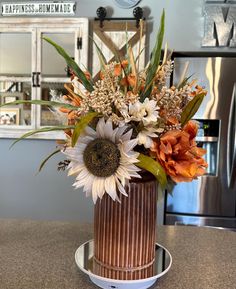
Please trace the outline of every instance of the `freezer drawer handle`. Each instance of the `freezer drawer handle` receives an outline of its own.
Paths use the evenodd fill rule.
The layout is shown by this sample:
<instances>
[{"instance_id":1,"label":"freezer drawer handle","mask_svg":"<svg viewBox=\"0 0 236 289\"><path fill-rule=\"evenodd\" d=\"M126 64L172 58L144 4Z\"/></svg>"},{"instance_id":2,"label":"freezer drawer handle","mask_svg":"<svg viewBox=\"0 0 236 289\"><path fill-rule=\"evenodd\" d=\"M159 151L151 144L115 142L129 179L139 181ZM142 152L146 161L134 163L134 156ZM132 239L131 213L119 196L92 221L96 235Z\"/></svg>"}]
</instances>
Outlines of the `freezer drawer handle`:
<instances>
[{"instance_id":1,"label":"freezer drawer handle","mask_svg":"<svg viewBox=\"0 0 236 289\"><path fill-rule=\"evenodd\" d=\"M228 130L227 151L227 170L228 188L233 187L236 180L236 84L235 82L234 86L232 98L230 107L229 122Z\"/></svg>"}]
</instances>

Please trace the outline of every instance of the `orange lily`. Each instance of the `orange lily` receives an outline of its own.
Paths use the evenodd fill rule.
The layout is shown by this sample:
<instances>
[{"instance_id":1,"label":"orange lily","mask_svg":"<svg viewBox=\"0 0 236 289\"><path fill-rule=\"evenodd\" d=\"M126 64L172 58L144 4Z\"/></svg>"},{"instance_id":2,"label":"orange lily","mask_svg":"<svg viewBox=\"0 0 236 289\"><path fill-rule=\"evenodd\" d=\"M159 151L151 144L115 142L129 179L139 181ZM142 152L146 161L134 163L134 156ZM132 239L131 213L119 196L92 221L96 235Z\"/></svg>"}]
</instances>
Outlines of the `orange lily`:
<instances>
[{"instance_id":1,"label":"orange lily","mask_svg":"<svg viewBox=\"0 0 236 289\"><path fill-rule=\"evenodd\" d=\"M198 128L196 122L190 121L186 125L182 130L174 130L166 132L160 139L161 140L155 142L151 150L154 155L164 168L167 174L176 182L183 182L181 181L189 182L205 173L205 168L207 168L207 164L202 157L206 152L204 149L197 147L195 140Z\"/></svg>"}]
</instances>

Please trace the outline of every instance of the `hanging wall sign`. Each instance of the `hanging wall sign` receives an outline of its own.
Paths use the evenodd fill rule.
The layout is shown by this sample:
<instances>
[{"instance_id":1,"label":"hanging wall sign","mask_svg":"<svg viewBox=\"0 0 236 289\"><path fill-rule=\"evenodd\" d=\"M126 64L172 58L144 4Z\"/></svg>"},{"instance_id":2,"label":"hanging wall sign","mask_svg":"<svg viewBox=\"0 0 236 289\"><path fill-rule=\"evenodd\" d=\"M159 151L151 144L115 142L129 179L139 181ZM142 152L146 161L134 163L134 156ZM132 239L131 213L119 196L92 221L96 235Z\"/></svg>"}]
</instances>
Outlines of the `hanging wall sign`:
<instances>
[{"instance_id":1,"label":"hanging wall sign","mask_svg":"<svg viewBox=\"0 0 236 289\"><path fill-rule=\"evenodd\" d=\"M2 3L1 6L1 12L2 16L45 16L71 16L75 15L75 9L76 5L75 2L72 2L64 1L62 2L33 2L35 3L30 2Z\"/></svg>"},{"instance_id":2,"label":"hanging wall sign","mask_svg":"<svg viewBox=\"0 0 236 289\"><path fill-rule=\"evenodd\" d=\"M204 33L204 37L202 41L202 47L236 47L236 1L207 0L205 4L204 11L205 16Z\"/></svg>"}]
</instances>

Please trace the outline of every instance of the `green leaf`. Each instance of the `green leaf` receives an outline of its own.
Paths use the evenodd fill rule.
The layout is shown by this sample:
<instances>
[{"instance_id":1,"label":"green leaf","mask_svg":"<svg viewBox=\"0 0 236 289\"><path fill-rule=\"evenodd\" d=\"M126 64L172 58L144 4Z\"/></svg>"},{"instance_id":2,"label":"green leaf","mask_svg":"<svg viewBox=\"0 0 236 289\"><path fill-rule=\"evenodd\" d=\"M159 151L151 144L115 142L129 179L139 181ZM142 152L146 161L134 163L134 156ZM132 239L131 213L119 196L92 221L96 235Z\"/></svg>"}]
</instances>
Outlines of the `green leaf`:
<instances>
[{"instance_id":1,"label":"green leaf","mask_svg":"<svg viewBox=\"0 0 236 289\"><path fill-rule=\"evenodd\" d=\"M21 136L20 138L16 139L10 147L10 148L12 147L18 142L26 138L38 133L53 131L57 131L69 129L72 129L76 126L55 126L53 127L44 127L40 129L34 130L26 133Z\"/></svg>"},{"instance_id":2,"label":"green leaf","mask_svg":"<svg viewBox=\"0 0 236 289\"><path fill-rule=\"evenodd\" d=\"M103 53L102 52L102 51L97 44L94 39L92 39L96 48L97 52L100 62L101 68L104 69L107 63L106 59Z\"/></svg>"},{"instance_id":3,"label":"green leaf","mask_svg":"<svg viewBox=\"0 0 236 289\"><path fill-rule=\"evenodd\" d=\"M187 105L181 115L181 123L183 127L191 118L192 118L199 108L205 96L205 93L201 93L197 95L187 104Z\"/></svg>"},{"instance_id":4,"label":"green leaf","mask_svg":"<svg viewBox=\"0 0 236 289\"><path fill-rule=\"evenodd\" d=\"M57 51L65 60L67 64L73 71L76 75L81 81L84 86L89 92L93 91L93 86L91 82L87 79L84 73L77 64L66 52L63 48L50 39L46 37L43 37L43 39L52 45Z\"/></svg>"},{"instance_id":5,"label":"green leaf","mask_svg":"<svg viewBox=\"0 0 236 289\"><path fill-rule=\"evenodd\" d=\"M147 69L147 76L144 91L141 95L140 98L141 102L143 102L145 98L149 96L152 89L152 83L156 74L160 61L162 45L164 36L165 24L165 12L164 9L161 18L159 30L157 34L157 39L154 47L152 51L152 54L151 59L149 65Z\"/></svg>"},{"instance_id":6,"label":"green leaf","mask_svg":"<svg viewBox=\"0 0 236 289\"><path fill-rule=\"evenodd\" d=\"M61 151L59 148L58 150L57 150L53 152L44 159L40 165L38 172L40 172L48 160L53 156Z\"/></svg>"},{"instance_id":7,"label":"green leaf","mask_svg":"<svg viewBox=\"0 0 236 289\"><path fill-rule=\"evenodd\" d=\"M77 142L78 139L80 135L85 128L93 119L93 118L97 116L99 114L96 112L90 112L80 119L80 120L76 125L73 132L72 137L72 147L74 147Z\"/></svg>"},{"instance_id":8,"label":"green leaf","mask_svg":"<svg viewBox=\"0 0 236 289\"><path fill-rule=\"evenodd\" d=\"M181 83L179 84L177 88L180 89L184 87L188 82L188 81L193 75L194 74L190 75L189 77L185 77Z\"/></svg>"},{"instance_id":9,"label":"green leaf","mask_svg":"<svg viewBox=\"0 0 236 289\"><path fill-rule=\"evenodd\" d=\"M166 187L167 183L167 179L166 174L163 168L158 161L155 160L150 157L140 153L138 158L139 162L139 163L135 164L139 167L148 171L153 174L161 185L161 187L164 189Z\"/></svg>"},{"instance_id":10,"label":"green leaf","mask_svg":"<svg viewBox=\"0 0 236 289\"><path fill-rule=\"evenodd\" d=\"M135 59L135 63L137 63L137 62L144 51L145 51L146 47L147 46L143 47L139 53L136 57Z\"/></svg>"},{"instance_id":11,"label":"green leaf","mask_svg":"<svg viewBox=\"0 0 236 289\"><path fill-rule=\"evenodd\" d=\"M57 107L57 106L70 109L71 110L76 110L79 108L66 103L52 101L36 100L18 100L16 101L7 103L0 105L0 107L12 105L27 104L32 104L41 105L52 106Z\"/></svg>"}]
</instances>

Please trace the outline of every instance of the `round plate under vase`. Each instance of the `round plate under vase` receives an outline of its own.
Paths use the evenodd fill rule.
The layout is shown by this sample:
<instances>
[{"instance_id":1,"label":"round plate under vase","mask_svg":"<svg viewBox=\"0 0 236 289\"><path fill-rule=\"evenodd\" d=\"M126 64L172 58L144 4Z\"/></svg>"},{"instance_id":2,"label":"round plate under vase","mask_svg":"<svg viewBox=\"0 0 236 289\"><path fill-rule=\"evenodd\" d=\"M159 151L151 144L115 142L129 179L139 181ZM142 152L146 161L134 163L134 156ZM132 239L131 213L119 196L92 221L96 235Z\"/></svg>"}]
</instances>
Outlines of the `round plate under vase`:
<instances>
[{"instance_id":1,"label":"round plate under vase","mask_svg":"<svg viewBox=\"0 0 236 289\"><path fill-rule=\"evenodd\" d=\"M121 280L104 277L96 272L96 266L94 266L94 262L93 258L94 254L94 241L90 240L81 245L75 252L75 260L77 265L84 273L88 275L92 282L101 288L108 289L144 289L148 288L154 284L160 277L167 273L171 266L172 262L172 257L168 250L160 244L156 243L155 248L155 259L148 277L146 278L142 278L142 274L140 274L140 278L133 280Z\"/></svg>"}]
</instances>

